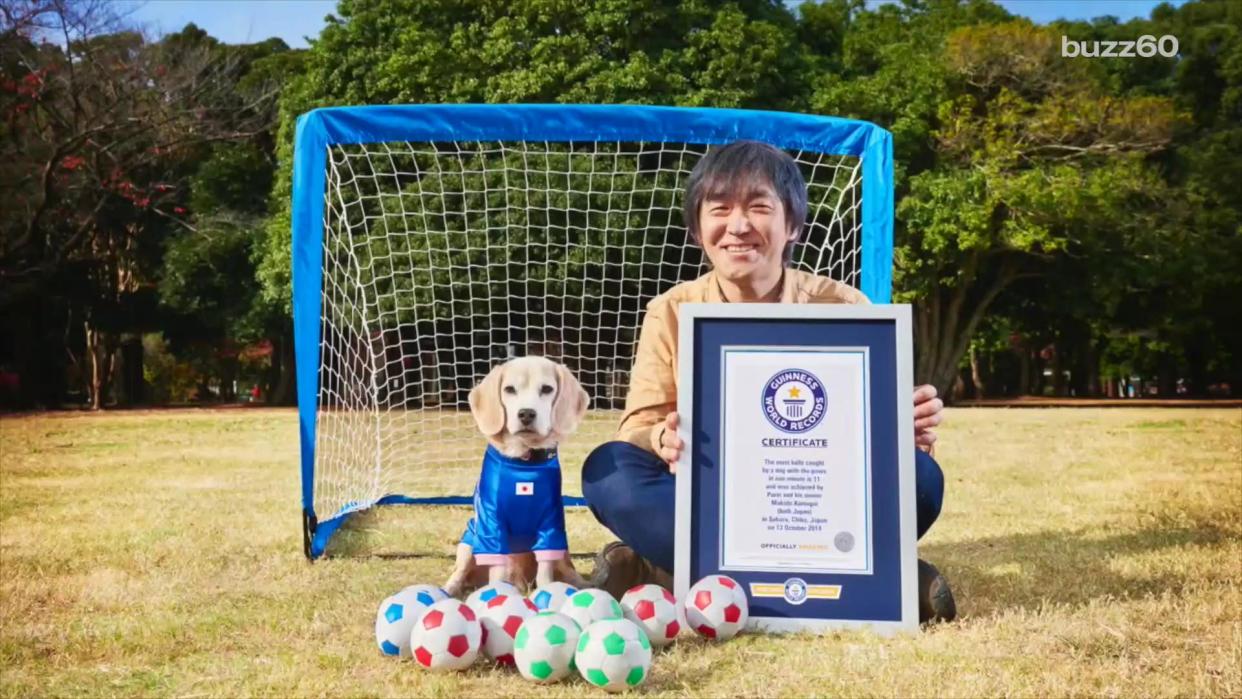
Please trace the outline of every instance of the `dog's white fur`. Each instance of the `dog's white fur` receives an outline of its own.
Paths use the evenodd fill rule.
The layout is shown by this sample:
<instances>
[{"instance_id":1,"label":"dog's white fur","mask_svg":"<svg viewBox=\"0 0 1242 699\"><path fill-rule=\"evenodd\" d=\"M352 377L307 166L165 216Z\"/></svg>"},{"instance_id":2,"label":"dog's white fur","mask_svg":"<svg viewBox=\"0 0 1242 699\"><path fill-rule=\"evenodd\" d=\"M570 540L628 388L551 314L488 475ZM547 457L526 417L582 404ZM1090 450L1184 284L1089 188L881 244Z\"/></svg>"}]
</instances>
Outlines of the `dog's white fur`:
<instances>
[{"instance_id":1,"label":"dog's white fur","mask_svg":"<svg viewBox=\"0 0 1242 699\"><path fill-rule=\"evenodd\" d=\"M479 430L498 451L511 458L525 458L531 450L553 448L575 430L587 411L590 397L570 371L564 366L542 357L525 357L511 360L494 368L469 394L469 404ZM567 557L556 561L537 562L536 583L544 586L556 577L580 588L585 584ZM471 546L461 542L458 546L454 571L443 588L451 595L457 596L476 568ZM529 567L528 553L510 557L510 564L489 566L488 581L511 580L513 575Z\"/></svg>"}]
</instances>

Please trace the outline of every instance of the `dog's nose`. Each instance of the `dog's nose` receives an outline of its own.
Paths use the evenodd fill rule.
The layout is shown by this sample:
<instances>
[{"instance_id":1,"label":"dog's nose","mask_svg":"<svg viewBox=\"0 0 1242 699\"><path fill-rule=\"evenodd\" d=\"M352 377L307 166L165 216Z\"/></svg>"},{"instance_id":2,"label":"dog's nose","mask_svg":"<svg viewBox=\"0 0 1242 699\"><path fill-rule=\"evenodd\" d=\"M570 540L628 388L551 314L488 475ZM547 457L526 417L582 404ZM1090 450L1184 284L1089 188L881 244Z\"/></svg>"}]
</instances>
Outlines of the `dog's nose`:
<instances>
[{"instance_id":1,"label":"dog's nose","mask_svg":"<svg viewBox=\"0 0 1242 699\"><path fill-rule=\"evenodd\" d=\"M534 421L536 416L536 411L533 409L526 408L524 409L520 409L517 414L520 422L524 425L528 425Z\"/></svg>"}]
</instances>

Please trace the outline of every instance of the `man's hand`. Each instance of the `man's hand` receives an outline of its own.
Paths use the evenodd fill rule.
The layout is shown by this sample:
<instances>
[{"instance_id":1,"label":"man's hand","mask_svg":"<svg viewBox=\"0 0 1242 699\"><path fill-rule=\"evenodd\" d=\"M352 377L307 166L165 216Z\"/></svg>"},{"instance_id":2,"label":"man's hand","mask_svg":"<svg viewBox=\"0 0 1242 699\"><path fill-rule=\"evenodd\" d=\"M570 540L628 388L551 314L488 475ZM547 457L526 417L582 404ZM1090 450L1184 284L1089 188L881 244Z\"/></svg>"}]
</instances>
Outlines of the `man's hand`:
<instances>
[{"instance_id":1,"label":"man's hand","mask_svg":"<svg viewBox=\"0 0 1242 699\"><path fill-rule=\"evenodd\" d=\"M668 414L662 424L658 424L653 428L656 435L656 451L658 456L668 464L670 473L676 473L677 466L684 444L678 434L679 416L675 411Z\"/></svg>"},{"instance_id":2,"label":"man's hand","mask_svg":"<svg viewBox=\"0 0 1242 699\"><path fill-rule=\"evenodd\" d=\"M916 387L913 397L914 407L913 411L916 446L928 451L938 438L932 429L943 422L943 401L938 398L936 388L930 384Z\"/></svg>"}]
</instances>

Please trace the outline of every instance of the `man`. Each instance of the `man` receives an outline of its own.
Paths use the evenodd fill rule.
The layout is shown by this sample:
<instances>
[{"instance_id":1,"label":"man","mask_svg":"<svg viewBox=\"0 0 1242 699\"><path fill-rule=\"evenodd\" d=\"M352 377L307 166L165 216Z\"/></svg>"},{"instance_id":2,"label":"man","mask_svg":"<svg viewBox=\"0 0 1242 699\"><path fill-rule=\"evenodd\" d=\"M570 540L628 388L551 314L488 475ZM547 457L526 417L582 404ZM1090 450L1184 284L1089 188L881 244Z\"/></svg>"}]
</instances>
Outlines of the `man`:
<instances>
[{"instance_id":1,"label":"man","mask_svg":"<svg viewBox=\"0 0 1242 699\"><path fill-rule=\"evenodd\" d=\"M683 302L780 303L870 303L860 291L838 281L789 268L793 246L802 232L807 212L807 187L796 162L781 150L760 142L740 141L709 152L695 167L688 181L683 213L690 236L701 246L713 269L703 277L677 285L648 304L632 372L626 407L616 439L600 446L589 455L583 466L583 492L595 517L621 539L604 548L597 560L593 583L618 597L635 584L654 581L671 588L674 548L675 468L684 445L678 434L679 417L676 412L677 379L678 306ZM920 539L939 515L943 494L943 473L929 452L936 438L933 428L941 422L943 405L932 386L920 386L914 390L917 531ZM920 621L951 620L957 613L948 582L932 565L919 560Z\"/></svg>"}]
</instances>

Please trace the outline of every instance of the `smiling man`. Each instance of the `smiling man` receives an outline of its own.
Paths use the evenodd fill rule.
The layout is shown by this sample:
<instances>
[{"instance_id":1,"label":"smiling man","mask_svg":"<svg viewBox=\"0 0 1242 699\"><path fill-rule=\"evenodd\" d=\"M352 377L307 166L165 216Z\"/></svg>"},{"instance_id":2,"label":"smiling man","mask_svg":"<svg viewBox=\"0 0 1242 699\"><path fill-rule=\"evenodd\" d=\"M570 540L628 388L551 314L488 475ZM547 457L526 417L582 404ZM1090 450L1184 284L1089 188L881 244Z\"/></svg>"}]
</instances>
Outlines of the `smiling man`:
<instances>
[{"instance_id":1,"label":"smiling man","mask_svg":"<svg viewBox=\"0 0 1242 699\"><path fill-rule=\"evenodd\" d=\"M685 443L677 436L678 309L683 302L869 304L862 292L839 281L789 268L794 244L802 233L807 213L807 185L795 161L783 151L762 142L740 141L711 151L698 162L688 180L683 213L690 236L703 250L712 268L707 274L676 286L649 302L632 371L626 406L616 440L601 445L588 456L582 471L583 492L595 517L622 540L608 545L597 558L593 583L619 597L632 585L653 581L670 588L674 556L675 467ZM914 389L917 531L921 538L940 513L944 483L941 468L927 452L936 439L933 428L941 422L943 405L930 385ZM933 566L919 560L920 620L951 620L957 612L947 581Z\"/></svg>"}]
</instances>

